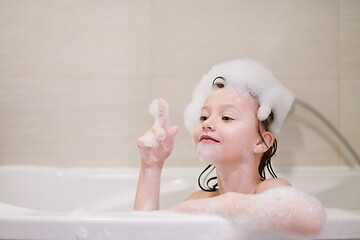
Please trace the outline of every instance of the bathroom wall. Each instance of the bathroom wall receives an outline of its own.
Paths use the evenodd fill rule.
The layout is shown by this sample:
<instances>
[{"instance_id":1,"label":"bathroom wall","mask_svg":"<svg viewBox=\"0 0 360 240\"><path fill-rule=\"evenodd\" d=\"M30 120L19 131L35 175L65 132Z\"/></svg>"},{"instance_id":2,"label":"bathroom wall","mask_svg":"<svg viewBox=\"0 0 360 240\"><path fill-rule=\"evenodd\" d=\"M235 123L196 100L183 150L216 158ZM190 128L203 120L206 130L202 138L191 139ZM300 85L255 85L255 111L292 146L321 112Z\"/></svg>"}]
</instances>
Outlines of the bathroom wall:
<instances>
[{"instance_id":1,"label":"bathroom wall","mask_svg":"<svg viewBox=\"0 0 360 240\"><path fill-rule=\"evenodd\" d=\"M183 0L103 0L54 1L46 0L0 0L0 165L17 164L31 164L70 167L74 166L105 167L139 166L139 157L136 146L136 139L152 125L153 121L147 111L148 105L152 99L162 97L169 102L171 122L181 129L172 155L165 166L200 166L193 150L190 136L184 128L182 114L186 104L190 101L192 88L213 64L237 58L256 58L272 69L281 82L319 110L339 129L360 154L360 31L360 1L352 0L259 0L251 1L229 0ZM329 131L315 118L299 107L295 107L287 119L279 136L279 151L274 161L276 166L291 165L339 165L354 162Z\"/></svg>"}]
</instances>

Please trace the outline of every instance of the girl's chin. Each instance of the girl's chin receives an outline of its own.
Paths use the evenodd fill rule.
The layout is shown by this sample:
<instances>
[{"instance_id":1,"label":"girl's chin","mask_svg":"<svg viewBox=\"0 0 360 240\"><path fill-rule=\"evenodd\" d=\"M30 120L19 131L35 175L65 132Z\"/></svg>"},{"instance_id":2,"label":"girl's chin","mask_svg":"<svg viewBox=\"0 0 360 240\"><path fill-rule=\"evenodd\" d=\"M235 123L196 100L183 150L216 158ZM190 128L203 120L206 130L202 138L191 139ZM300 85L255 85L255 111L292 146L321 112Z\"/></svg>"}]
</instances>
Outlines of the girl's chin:
<instances>
[{"instance_id":1,"label":"girl's chin","mask_svg":"<svg viewBox=\"0 0 360 240\"><path fill-rule=\"evenodd\" d=\"M215 164L221 155L219 149L218 149L216 144L201 143L201 141L196 148L197 154L201 162L207 164Z\"/></svg>"},{"instance_id":2,"label":"girl's chin","mask_svg":"<svg viewBox=\"0 0 360 240\"><path fill-rule=\"evenodd\" d=\"M200 142L196 147L196 151L200 161L201 162L205 164L210 164L215 166L220 164L220 165L225 163L225 162L230 164L230 162L235 161L238 163L240 161L249 161L253 162L254 160L254 154L252 150L247 150L249 151L244 150L241 152L239 151L230 153L221 148L219 144L212 144L204 143ZM233 154L237 156L232 158L228 155L230 155Z\"/></svg>"}]
</instances>

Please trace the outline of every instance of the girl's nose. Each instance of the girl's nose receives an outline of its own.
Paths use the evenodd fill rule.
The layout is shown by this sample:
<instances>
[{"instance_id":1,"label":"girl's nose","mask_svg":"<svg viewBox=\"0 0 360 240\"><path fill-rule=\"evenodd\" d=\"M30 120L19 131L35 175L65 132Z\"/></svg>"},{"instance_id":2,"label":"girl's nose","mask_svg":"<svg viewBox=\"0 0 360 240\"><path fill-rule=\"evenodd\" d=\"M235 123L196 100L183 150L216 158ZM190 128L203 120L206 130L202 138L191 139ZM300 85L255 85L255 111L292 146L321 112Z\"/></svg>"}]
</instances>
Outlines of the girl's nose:
<instances>
[{"instance_id":1,"label":"girl's nose","mask_svg":"<svg viewBox=\"0 0 360 240\"><path fill-rule=\"evenodd\" d=\"M214 130L215 128L215 126L213 122L211 121L209 120L211 119L208 119L204 121L203 124L203 130Z\"/></svg>"}]
</instances>

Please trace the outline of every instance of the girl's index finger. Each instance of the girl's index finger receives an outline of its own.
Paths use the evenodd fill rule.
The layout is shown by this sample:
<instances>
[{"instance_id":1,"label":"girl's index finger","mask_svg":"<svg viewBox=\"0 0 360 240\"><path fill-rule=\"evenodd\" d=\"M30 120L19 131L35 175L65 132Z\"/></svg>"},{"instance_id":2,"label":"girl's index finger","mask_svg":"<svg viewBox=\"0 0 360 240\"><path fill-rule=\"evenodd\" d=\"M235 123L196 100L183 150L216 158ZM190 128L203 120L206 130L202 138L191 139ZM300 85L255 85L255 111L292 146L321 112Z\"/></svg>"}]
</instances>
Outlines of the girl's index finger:
<instances>
[{"instance_id":1,"label":"girl's index finger","mask_svg":"<svg viewBox=\"0 0 360 240\"><path fill-rule=\"evenodd\" d=\"M168 105L166 101L162 99L154 99L150 105L149 109L150 113L154 118L155 123L153 124L159 126L166 130L168 129L169 116L168 115Z\"/></svg>"}]
</instances>

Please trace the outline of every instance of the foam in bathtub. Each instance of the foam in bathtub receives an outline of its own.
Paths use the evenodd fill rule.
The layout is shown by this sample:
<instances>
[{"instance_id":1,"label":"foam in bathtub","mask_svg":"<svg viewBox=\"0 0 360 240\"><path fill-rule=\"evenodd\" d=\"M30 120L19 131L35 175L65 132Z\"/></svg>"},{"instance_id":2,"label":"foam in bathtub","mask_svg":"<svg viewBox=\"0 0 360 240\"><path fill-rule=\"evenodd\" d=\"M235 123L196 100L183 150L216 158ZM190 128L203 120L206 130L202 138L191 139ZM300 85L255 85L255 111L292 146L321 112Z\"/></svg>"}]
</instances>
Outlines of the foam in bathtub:
<instances>
[{"instance_id":1,"label":"foam in bathtub","mask_svg":"<svg viewBox=\"0 0 360 240\"><path fill-rule=\"evenodd\" d=\"M272 132L277 136L280 131L281 125L292 105L295 95L281 84L275 77L272 72L263 66L260 62L249 59L242 59L223 63L213 66L207 74L203 76L202 80L200 82L194 89L192 96L192 100L186 108L184 113L185 125L191 134L198 122L198 116L200 116L201 109L209 93L214 90L213 83L219 79L223 81L224 89L235 90L235 91L248 92L257 99L259 103L259 107L257 115L259 120L263 121L263 120L267 119L271 111L274 113L274 120L269 127Z\"/></svg>"},{"instance_id":2,"label":"foam in bathtub","mask_svg":"<svg viewBox=\"0 0 360 240\"><path fill-rule=\"evenodd\" d=\"M252 194L252 195L229 192L214 198L189 200L171 208L169 210L186 213L199 214L211 214L224 217L232 221L238 227L242 229L244 228L253 231L271 231L293 236L310 236L318 233L321 229L325 221L325 212L321 204L317 199L310 195L294 188L285 186L271 189L259 194Z\"/></svg>"},{"instance_id":3,"label":"foam in bathtub","mask_svg":"<svg viewBox=\"0 0 360 240\"><path fill-rule=\"evenodd\" d=\"M278 187L253 196L254 198L248 211L244 217L240 216L233 219L240 223L246 222L244 223L254 230L260 226L264 229L266 229L284 233L290 235L309 236L318 233L322 227L325 221L325 212L321 203L313 196L292 187Z\"/></svg>"},{"instance_id":4,"label":"foam in bathtub","mask_svg":"<svg viewBox=\"0 0 360 240\"><path fill-rule=\"evenodd\" d=\"M156 99L151 102L151 103L149 107L149 111L152 116L153 116L154 120L154 124L151 130L147 131L143 136L139 138L139 141L141 141L143 146L148 147L157 147L158 145L158 141L163 141L166 137L166 130L168 126L168 106L167 102L162 99Z\"/></svg>"}]
</instances>

